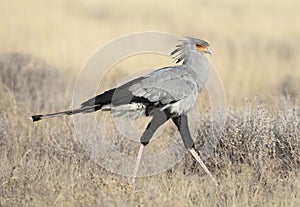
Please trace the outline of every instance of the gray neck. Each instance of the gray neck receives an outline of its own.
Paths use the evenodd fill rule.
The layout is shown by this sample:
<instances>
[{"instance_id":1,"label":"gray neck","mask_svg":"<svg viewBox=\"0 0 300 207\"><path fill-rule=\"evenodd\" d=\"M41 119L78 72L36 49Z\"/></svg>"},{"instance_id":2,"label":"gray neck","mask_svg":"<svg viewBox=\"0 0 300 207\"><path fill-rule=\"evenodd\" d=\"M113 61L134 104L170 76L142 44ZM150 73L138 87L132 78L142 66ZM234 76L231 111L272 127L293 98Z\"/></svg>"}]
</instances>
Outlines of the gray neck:
<instances>
[{"instance_id":1,"label":"gray neck","mask_svg":"<svg viewBox=\"0 0 300 207\"><path fill-rule=\"evenodd\" d=\"M202 89L206 81L207 81L209 69L209 64L208 60L203 53L200 53L195 51L191 51L189 55L185 57L184 62L183 60L183 65L186 65L189 69L193 70L196 74L196 79L198 86L199 89Z\"/></svg>"}]
</instances>

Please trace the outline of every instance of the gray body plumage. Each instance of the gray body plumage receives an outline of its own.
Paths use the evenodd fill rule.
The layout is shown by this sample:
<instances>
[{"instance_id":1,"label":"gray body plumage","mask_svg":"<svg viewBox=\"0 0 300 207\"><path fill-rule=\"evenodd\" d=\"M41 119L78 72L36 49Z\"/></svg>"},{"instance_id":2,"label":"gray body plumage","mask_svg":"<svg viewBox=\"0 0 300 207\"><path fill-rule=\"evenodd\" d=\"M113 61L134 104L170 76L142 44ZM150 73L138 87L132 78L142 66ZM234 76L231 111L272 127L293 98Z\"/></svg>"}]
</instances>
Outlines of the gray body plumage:
<instances>
[{"instance_id":1,"label":"gray body plumage","mask_svg":"<svg viewBox=\"0 0 300 207\"><path fill-rule=\"evenodd\" d=\"M160 105L161 111L166 109L177 115L185 114L191 110L196 103L197 97L203 88L208 77L209 63L203 52L201 54L186 41L183 44L178 46L178 47L172 54L178 61L182 61L182 65L167 67L157 70L147 75L129 87L129 91L135 96L140 97L144 97L158 106ZM114 107L113 114L120 117L132 118L134 119L145 114L146 107L143 104L132 103L122 107L118 106ZM192 42L192 39L188 40Z\"/></svg>"}]
</instances>

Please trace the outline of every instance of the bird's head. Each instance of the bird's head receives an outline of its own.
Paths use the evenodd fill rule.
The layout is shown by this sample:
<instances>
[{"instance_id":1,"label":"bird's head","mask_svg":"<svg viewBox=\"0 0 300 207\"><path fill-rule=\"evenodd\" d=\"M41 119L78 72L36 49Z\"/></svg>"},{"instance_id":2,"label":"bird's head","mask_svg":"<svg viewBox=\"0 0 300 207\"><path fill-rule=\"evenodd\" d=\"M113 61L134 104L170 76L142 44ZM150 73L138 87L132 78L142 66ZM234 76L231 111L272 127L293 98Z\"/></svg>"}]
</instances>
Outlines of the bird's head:
<instances>
[{"instance_id":1,"label":"bird's head","mask_svg":"<svg viewBox=\"0 0 300 207\"><path fill-rule=\"evenodd\" d=\"M211 55L212 53L209 47L209 45L206 41L199 39L188 37L187 40L182 41L182 44L176 46L178 47L170 54L174 57L173 58L177 60L176 63L178 63L185 60L189 58L192 53L192 51L202 53L206 53Z\"/></svg>"},{"instance_id":2,"label":"bird's head","mask_svg":"<svg viewBox=\"0 0 300 207\"><path fill-rule=\"evenodd\" d=\"M202 39L189 38L189 40L188 40L191 46L191 48L201 52L206 53L212 55L212 51L210 50L209 43L205 42L207 41L201 40Z\"/></svg>"}]
</instances>

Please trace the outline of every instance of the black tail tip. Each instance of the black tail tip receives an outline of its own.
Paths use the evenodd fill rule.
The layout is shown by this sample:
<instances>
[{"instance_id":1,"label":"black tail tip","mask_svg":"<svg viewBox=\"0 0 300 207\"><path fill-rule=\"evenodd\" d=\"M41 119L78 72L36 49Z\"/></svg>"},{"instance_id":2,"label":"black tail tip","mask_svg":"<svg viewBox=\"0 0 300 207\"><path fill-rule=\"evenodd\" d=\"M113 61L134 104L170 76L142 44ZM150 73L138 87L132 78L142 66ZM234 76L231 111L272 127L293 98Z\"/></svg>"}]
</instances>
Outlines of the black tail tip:
<instances>
[{"instance_id":1,"label":"black tail tip","mask_svg":"<svg viewBox=\"0 0 300 207\"><path fill-rule=\"evenodd\" d=\"M35 115L31 117L31 118L33 122L41 120L42 115Z\"/></svg>"}]
</instances>

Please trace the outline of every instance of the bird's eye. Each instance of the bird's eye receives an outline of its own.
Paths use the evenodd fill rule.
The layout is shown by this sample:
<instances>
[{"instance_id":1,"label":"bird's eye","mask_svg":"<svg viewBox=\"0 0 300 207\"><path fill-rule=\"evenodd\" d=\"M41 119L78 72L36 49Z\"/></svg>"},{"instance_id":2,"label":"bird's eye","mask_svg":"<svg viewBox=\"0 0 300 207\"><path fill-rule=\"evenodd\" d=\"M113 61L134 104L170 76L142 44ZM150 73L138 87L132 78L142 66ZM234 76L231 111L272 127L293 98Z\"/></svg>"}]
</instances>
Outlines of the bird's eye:
<instances>
[{"instance_id":1,"label":"bird's eye","mask_svg":"<svg viewBox=\"0 0 300 207\"><path fill-rule=\"evenodd\" d=\"M197 50L202 51L206 49L207 47L204 45L197 43L195 45L197 49Z\"/></svg>"},{"instance_id":2,"label":"bird's eye","mask_svg":"<svg viewBox=\"0 0 300 207\"><path fill-rule=\"evenodd\" d=\"M199 48L205 48L205 46L201 44L197 43L194 45Z\"/></svg>"}]
</instances>

